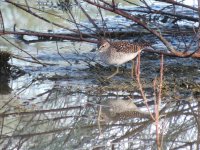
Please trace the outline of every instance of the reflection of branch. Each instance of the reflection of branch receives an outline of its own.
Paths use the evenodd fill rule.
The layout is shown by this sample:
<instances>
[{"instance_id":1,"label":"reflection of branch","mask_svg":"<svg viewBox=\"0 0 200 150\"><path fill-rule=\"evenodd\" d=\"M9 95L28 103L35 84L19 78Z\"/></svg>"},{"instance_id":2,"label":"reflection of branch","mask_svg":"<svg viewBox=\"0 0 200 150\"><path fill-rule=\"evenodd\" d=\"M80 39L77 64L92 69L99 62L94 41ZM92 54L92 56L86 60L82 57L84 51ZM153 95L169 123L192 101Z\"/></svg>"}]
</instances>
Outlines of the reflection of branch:
<instances>
[{"instance_id":1,"label":"reflection of branch","mask_svg":"<svg viewBox=\"0 0 200 150\"><path fill-rule=\"evenodd\" d=\"M2 135L1 139L2 137L2 139L9 138L17 138L21 137L22 138L26 138L35 136L49 134L53 133L62 132L71 128L67 127L65 128L55 129L47 131L34 133L22 134L15 134L10 136L6 135Z\"/></svg>"},{"instance_id":2,"label":"reflection of branch","mask_svg":"<svg viewBox=\"0 0 200 150\"><path fill-rule=\"evenodd\" d=\"M100 136L102 134L101 125L101 121L102 121L101 117L102 109L102 105L100 105L99 108L98 112L97 121L98 129L100 133Z\"/></svg>"},{"instance_id":3,"label":"reflection of branch","mask_svg":"<svg viewBox=\"0 0 200 150\"><path fill-rule=\"evenodd\" d=\"M123 139L131 137L134 138L135 135L136 137L136 135L141 133L142 130L143 132L145 128L152 123L152 120L147 120L149 121L140 122L140 124L136 125L130 125L130 127L136 126L138 126L130 131L129 129L124 135L123 135L118 138L117 138L114 140L112 142L113 148L115 144L115 143L119 143L119 141L123 140ZM168 112L166 117L164 118L171 118L177 116L179 117L185 115L186 118L189 115L193 116L193 114L189 112L190 113L183 113L183 111L174 111L172 112ZM125 124L120 125L123 126L123 127L127 125L128 124L123 125ZM113 126L112 124L111 127Z\"/></svg>"},{"instance_id":4,"label":"reflection of branch","mask_svg":"<svg viewBox=\"0 0 200 150\"><path fill-rule=\"evenodd\" d=\"M81 109L84 107L82 106L75 106L71 107L67 107L55 109L40 110L31 111L27 112L20 112L6 113L0 113L0 117L5 117L13 115L24 115L37 114L41 114L51 112L55 112L68 111L74 109Z\"/></svg>"},{"instance_id":5,"label":"reflection of branch","mask_svg":"<svg viewBox=\"0 0 200 150\"><path fill-rule=\"evenodd\" d=\"M31 84L30 82L26 87L22 87L24 88L20 91L20 90L19 88L17 93L15 93L15 96L10 98L6 103L5 102L3 106L1 106L1 110L2 109L10 104L8 103L11 103L12 99L13 101L16 96L17 95L18 95L27 89L29 88L27 87L29 87L37 80L32 80ZM1 115L2 114L6 114L4 113L0 113L0 117Z\"/></svg>"},{"instance_id":6,"label":"reflection of branch","mask_svg":"<svg viewBox=\"0 0 200 150\"><path fill-rule=\"evenodd\" d=\"M160 110L161 98L162 92L163 76L163 55L161 55L160 68L160 78L159 91L157 91L157 87L156 78L154 81L154 85L155 101L155 116L156 132L156 138L157 148L160 150L161 148L161 141L160 132L161 134L160 129L160 121L159 123L160 117L160 113L159 115Z\"/></svg>"},{"instance_id":7,"label":"reflection of branch","mask_svg":"<svg viewBox=\"0 0 200 150\"><path fill-rule=\"evenodd\" d=\"M144 128L148 126L149 124L150 126L151 121L144 121L146 122L142 122L144 123L131 131L128 130L124 135L112 141L112 145L114 148L114 144L126 138L131 137L136 134L140 134L143 129L144 131Z\"/></svg>"}]
</instances>

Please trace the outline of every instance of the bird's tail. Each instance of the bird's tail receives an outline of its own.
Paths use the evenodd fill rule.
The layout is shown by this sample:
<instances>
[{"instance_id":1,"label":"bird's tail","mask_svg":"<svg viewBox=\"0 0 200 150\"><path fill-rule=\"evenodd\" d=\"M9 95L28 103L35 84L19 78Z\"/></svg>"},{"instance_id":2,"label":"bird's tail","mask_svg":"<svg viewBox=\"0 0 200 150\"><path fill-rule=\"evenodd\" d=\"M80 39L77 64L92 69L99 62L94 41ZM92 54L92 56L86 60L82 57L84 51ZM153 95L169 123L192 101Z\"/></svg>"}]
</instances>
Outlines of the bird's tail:
<instances>
[{"instance_id":1,"label":"bird's tail","mask_svg":"<svg viewBox=\"0 0 200 150\"><path fill-rule=\"evenodd\" d=\"M145 50L155 50L152 46L149 46L145 47L141 49L140 50L140 51Z\"/></svg>"},{"instance_id":2,"label":"bird's tail","mask_svg":"<svg viewBox=\"0 0 200 150\"><path fill-rule=\"evenodd\" d=\"M143 50L154 50L154 48L153 48L151 43L145 42L143 43L139 43L138 46L139 44L139 48L138 53L139 53Z\"/></svg>"},{"instance_id":3,"label":"bird's tail","mask_svg":"<svg viewBox=\"0 0 200 150\"><path fill-rule=\"evenodd\" d=\"M141 52L143 50L154 50L154 48L153 48L151 43L146 42L142 44Z\"/></svg>"}]
</instances>

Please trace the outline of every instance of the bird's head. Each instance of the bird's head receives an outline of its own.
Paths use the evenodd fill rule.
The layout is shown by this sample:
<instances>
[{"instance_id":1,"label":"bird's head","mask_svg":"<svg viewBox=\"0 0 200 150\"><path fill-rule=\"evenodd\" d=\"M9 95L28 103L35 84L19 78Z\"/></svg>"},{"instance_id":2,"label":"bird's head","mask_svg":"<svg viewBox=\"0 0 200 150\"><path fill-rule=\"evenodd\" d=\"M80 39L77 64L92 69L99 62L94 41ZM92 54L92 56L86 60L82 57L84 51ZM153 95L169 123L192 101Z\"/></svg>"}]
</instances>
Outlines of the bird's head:
<instances>
[{"instance_id":1,"label":"bird's head","mask_svg":"<svg viewBox=\"0 0 200 150\"><path fill-rule=\"evenodd\" d=\"M104 40L100 40L99 44L97 45L99 45L98 50L99 52L103 52L107 51L110 46L110 44L108 40L102 39Z\"/></svg>"}]
</instances>

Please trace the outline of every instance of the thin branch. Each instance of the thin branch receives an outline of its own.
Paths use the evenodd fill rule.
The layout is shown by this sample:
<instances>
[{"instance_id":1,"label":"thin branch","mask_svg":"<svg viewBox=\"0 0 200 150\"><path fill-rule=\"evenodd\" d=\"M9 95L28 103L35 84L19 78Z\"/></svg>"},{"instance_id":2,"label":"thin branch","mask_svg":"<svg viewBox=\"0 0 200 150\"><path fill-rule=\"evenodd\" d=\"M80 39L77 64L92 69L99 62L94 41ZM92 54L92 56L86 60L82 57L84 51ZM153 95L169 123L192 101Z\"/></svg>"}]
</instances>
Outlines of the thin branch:
<instances>
[{"instance_id":1,"label":"thin branch","mask_svg":"<svg viewBox=\"0 0 200 150\"><path fill-rule=\"evenodd\" d=\"M5 30L3 17L0 9L0 20L1 22L0 23L2 24L3 34Z\"/></svg>"},{"instance_id":2,"label":"thin branch","mask_svg":"<svg viewBox=\"0 0 200 150\"><path fill-rule=\"evenodd\" d=\"M61 25L51 21L45 18L40 16L29 9L27 9L23 7L18 4L8 0L5 0L6 2L11 4L17 7L18 8L19 8L24 11L36 17L37 18L38 18L46 22L56 26L59 27L63 28L64 29L68 30L72 32L78 33L78 31L76 30L71 29L67 27L65 27Z\"/></svg>"},{"instance_id":3,"label":"thin branch","mask_svg":"<svg viewBox=\"0 0 200 150\"><path fill-rule=\"evenodd\" d=\"M100 31L100 29L94 21L90 16L83 8L79 2L76 1L78 0L75 0L75 3L79 6L81 10L85 15L88 19L91 24L92 22L92 24L96 29L99 33Z\"/></svg>"},{"instance_id":4,"label":"thin branch","mask_svg":"<svg viewBox=\"0 0 200 150\"><path fill-rule=\"evenodd\" d=\"M17 35L25 35L36 36L40 37L55 38L60 38L64 40L80 41L83 41L93 43L97 43L97 41L89 39L84 38L80 39L80 37L76 37L76 36L72 34L71 35L69 34L66 35L64 34L47 33L37 32L32 31L26 32L9 31L4 31L4 33L1 29L0 31L0 35L12 34ZM88 37L88 34L81 34L85 37Z\"/></svg>"},{"instance_id":5,"label":"thin branch","mask_svg":"<svg viewBox=\"0 0 200 150\"><path fill-rule=\"evenodd\" d=\"M168 3L175 5L181 6L187 8L197 11L198 11L198 8L188 5L178 2L174 0L154 0L157 1Z\"/></svg>"},{"instance_id":6,"label":"thin branch","mask_svg":"<svg viewBox=\"0 0 200 150\"><path fill-rule=\"evenodd\" d=\"M136 74L137 84L138 82L140 92L143 99L146 107L153 121L154 120L156 119L154 117L150 110L147 100L147 98L146 97L143 89L142 86L140 79L140 57L137 58L136 71L135 70Z\"/></svg>"},{"instance_id":7,"label":"thin branch","mask_svg":"<svg viewBox=\"0 0 200 150\"><path fill-rule=\"evenodd\" d=\"M47 65L41 62L36 58L24 50L13 43L8 40L4 37L0 35L1 39L2 38L10 44L12 45L23 52L29 56L34 60L37 62L39 63L37 64L40 64L44 66L45 66Z\"/></svg>"}]
</instances>

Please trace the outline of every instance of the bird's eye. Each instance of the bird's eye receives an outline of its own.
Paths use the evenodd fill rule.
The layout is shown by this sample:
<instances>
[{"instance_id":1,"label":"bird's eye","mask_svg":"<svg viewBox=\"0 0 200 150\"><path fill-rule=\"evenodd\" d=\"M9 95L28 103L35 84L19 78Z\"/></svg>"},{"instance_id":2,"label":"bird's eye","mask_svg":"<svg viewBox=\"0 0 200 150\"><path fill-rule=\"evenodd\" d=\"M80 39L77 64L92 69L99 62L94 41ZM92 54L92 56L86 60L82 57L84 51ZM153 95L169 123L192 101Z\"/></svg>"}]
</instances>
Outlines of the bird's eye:
<instances>
[{"instance_id":1,"label":"bird's eye","mask_svg":"<svg viewBox=\"0 0 200 150\"><path fill-rule=\"evenodd\" d=\"M101 46L99 47L102 48L105 46L103 45Z\"/></svg>"}]
</instances>

